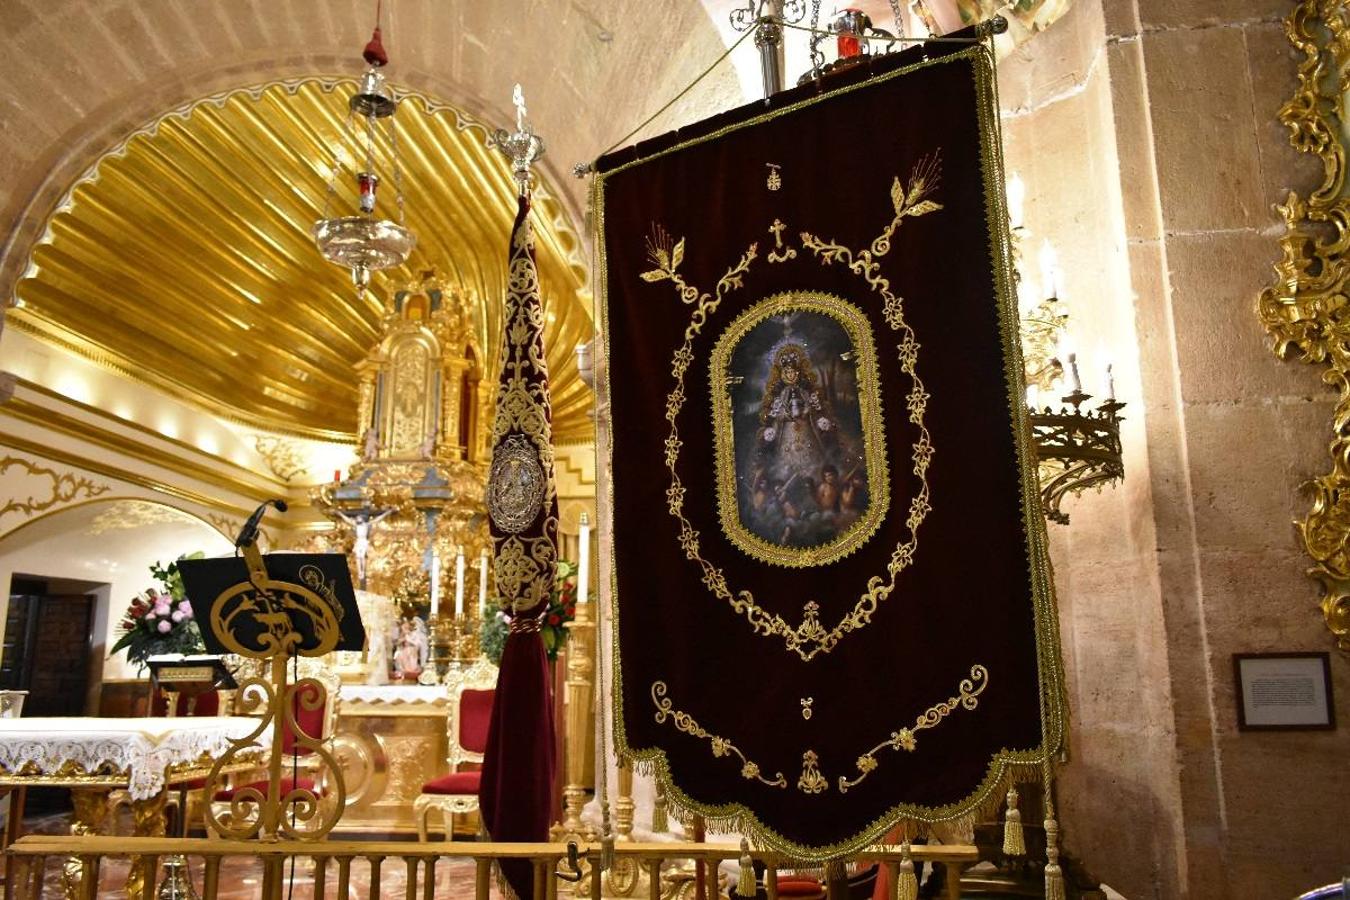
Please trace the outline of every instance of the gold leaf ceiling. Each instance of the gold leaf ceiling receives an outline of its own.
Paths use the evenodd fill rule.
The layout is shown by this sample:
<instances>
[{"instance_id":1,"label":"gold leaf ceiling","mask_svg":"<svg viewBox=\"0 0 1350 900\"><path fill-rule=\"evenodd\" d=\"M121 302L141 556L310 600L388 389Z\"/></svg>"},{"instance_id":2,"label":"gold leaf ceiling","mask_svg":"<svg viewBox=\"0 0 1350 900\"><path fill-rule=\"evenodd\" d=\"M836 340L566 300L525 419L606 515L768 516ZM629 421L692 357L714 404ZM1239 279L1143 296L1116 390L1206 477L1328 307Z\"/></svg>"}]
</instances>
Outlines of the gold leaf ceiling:
<instances>
[{"instance_id":1,"label":"gold leaf ceiling","mask_svg":"<svg viewBox=\"0 0 1350 900\"><path fill-rule=\"evenodd\" d=\"M314 221L324 214L329 173L343 162L329 214L351 214L355 193L349 174L356 149L347 126L347 103L355 79L307 79L228 92L174 110L137 132L80 178L50 222L17 288L10 323L246 426L321 439L353 440L358 412L354 365L377 340L381 300L430 269L462 288L479 309L480 339L495 361L500 338L508 240L517 200L507 164L486 142L487 129L461 112L426 96L403 92L396 120L407 219L419 243L405 266L375 275L368 295L359 300L345 270L322 260L309 233ZM586 272L579 239L545 183L535 191L535 222L557 440L564 443L591 437L591 395L578 376L573 348L592 334ZM379 215L395 217L393 179L383 170Z\"/></svg>"}]
</instances>

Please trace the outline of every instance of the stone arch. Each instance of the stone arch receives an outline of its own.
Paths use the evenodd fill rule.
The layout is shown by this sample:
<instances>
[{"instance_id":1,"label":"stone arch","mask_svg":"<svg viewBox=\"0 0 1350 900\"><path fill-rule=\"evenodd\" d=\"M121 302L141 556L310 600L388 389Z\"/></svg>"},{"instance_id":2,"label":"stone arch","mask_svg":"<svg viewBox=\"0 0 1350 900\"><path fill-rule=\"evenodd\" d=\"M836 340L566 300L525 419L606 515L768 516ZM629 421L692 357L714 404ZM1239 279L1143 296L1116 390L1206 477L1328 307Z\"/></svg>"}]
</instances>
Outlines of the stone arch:
<instances>
[{"instance_id":1,"label":"stone arch","mask_svg":"<svg viewBox=\"0 0 1350 900\"><path fill-rule=\"evenodd\" d=\"M54 0L31 8L18 3L7 14L15 60L9 87L20 100L0 108L0 153L9 159L12 175L0 197L0 220L9 236L0 253L0 292L11 297L23 263L68 184L127 133L165 109L230 87L287 77L358 73L358 52L369 36L374 6L361 0L317 0L300 4L193 4L179 0L110 3L93 16L79 0ZM432 0L403 0L387 7L384 25L391 79L451 102L487 122L506 122L512 81L524 83L533 119L551 146L544 166L576 221L581 221L582 185L560 175L619 136L615 131L646 118L659 96L679 90L720 53L722 42L699 0L665 0L657 17L641 2L604 11L608 24L575 0L543 0L527 15L505 16L495 4L447 4ZM740 99L735 74L728 70L713 76L701 108L717 108ZM669 112L653 129L697 115L698 102L692 97ZM678 40L681 52L651 53Z\"/></svg>"}]
</instances>

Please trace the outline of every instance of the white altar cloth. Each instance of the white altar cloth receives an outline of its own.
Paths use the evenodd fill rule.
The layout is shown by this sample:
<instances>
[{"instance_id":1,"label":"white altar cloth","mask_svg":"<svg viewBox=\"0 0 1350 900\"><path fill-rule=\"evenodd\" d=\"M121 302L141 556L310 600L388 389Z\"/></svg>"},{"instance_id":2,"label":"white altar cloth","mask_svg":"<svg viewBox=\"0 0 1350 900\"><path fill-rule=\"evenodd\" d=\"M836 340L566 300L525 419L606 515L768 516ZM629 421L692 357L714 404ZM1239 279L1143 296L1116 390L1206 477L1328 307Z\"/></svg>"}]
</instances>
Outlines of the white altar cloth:
<instances>
[{"instance_id":1,"label":"white altar cloth","mask_svg":"<svg viewBox=\"0 0 1350 900\"><path fill-rule=\"evenodd\" d=\"M109 766L127 777L130 796L136 800L150 799L164 789L167 771L172 767L194 763L205 754L218 757L228 749L232 740L243 738L258 727L258 718L226 716L222 717L131 718L53 717L0 719L0 766L14 774L31 764L45 774L54 775L67 763L74 763L88 773Z\"/></svg>"},{"instance_id":2,"label":"white altar cloth","mask_svg":"<svg viewBox=\"0 0 1350 900\"><path fill-rule=\"evenodd\" d=\"M434 685L399 684L373 685L343 684L339 696L339 702L344 705L365 704L388 704L392 705L421 704L436 706L446 706L448 702L447 690L444 686Z\"/></svg>"}]
</instances>

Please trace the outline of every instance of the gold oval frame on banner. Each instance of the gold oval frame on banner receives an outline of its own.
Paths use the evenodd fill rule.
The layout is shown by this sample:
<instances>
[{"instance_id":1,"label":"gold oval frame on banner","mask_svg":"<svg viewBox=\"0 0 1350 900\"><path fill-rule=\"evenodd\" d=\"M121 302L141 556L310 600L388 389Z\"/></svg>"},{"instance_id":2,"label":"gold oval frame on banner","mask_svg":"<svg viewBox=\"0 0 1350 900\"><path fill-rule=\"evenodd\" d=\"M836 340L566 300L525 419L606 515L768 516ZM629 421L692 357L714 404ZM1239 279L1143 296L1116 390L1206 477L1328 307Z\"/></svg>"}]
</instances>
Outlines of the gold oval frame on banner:
<instances>
[{"instance_id":1,"label":"gold oval frame on banner","mask_svg":"<svg viewBox=\"0 0 1350 900\"><path fill-rule=\"evenodd\" d=\"M710 358L710 387L717 468L718 513L723 532L736 547L759 561L794 568L805 568L833 563L858 549L875 534L889 507L890 499L879 376L875 343L867 318L860 308L835 294L805 290L778 293L754 304L734 319L715 343ZM824 315L841 326L856 354L860 426L869 497L867 512L830 542L810 547L794 547L771 542L751 532L741 521L738 497L736 459L729 377L731 359L742 340L767 319L785 312L810 312Z\"/></svg>"}]
</instances>

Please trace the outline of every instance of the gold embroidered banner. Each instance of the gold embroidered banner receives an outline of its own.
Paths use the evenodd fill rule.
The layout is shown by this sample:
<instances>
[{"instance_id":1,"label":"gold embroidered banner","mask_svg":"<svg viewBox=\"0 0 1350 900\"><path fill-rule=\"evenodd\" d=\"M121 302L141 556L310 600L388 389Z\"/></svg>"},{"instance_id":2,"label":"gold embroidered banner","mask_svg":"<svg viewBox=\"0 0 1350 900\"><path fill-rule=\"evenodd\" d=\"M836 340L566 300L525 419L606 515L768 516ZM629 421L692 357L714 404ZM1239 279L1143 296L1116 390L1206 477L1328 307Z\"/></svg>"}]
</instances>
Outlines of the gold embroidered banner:
<instances>
[{"instance_id":1,"label":"gold embroidered banner","mask_svg":"<svg viewBox=\"0 0 1350 900\"><path fill-rule=\"evenodd\" d=\"M604 527L617 628L615 694L618 750L656 772L675 805L745 831L767 846L808 860L840 855L878 838L899 819L944 823L996 805L1009 781L1039 779L1041 765L1062 743L1065 713L1051 582L1022 394L991 61L985 46L948 44L891 57L817 88L809 86L601 159L594 185L609 444L602 448L602 485L612 513Z\"/></svg>"}]
</instances>

